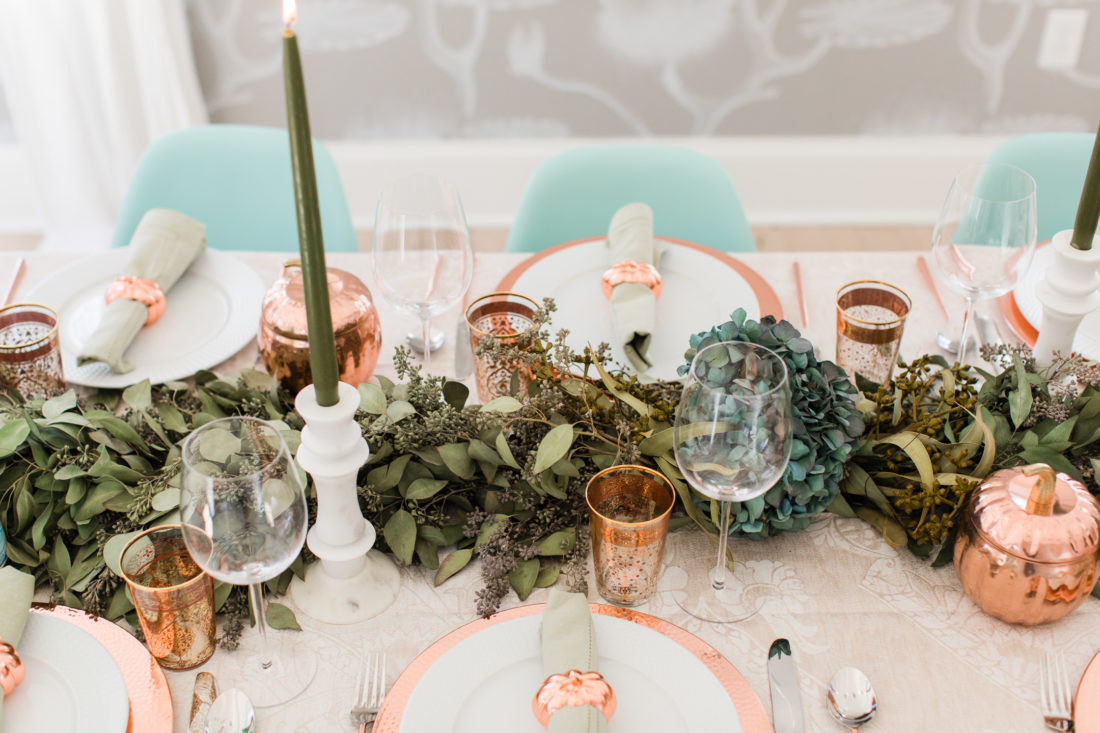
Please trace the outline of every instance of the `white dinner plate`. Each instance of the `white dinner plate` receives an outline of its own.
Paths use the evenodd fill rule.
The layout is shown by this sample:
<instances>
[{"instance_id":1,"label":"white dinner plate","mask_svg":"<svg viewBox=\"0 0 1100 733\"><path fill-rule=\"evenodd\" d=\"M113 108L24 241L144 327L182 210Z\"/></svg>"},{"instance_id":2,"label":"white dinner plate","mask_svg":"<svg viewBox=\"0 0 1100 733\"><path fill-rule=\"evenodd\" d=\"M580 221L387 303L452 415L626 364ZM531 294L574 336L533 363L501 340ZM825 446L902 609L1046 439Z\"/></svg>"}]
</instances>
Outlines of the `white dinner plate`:
<instances>
[{"instance_id":1,"label":"white dinner plate","mask_svg":"<svg viewBox=\"0 0 1100 733\"><path fill-rule=\"evenodd\" d=\"M750 319L759 320L761 313L783 317L778 299L762 278L742 263L722 252L705 247L675 240L665 240L666 248L659 266L663 289L656 306L656 325L647 356L653 364L645 373L655 379L678 380L677 368L684 363L684 353L689 347L689 336L727 321L734 310L743 308ZM532 256L505 277L498 289L521 293L540 301L545 297L554 297L557 309L553 315L552 330L569 329L567 342L575 351L604 342L612 344L612 359L626 366L630 364L620 345L612 343L610 301L602 294L601 281L604 272L613 264L603 238L560 245Z\"/></svg>"},{"instance_id":2,"label":"white dinner plate","mask_svg":"<svg viewBox=\"0 0 1100 733\"><path fill-rule=\"evenodd\" d=\"M4 701L3 714L4 730L13 732L88 733L125 733L129 719L129 705L126 687L121 671L109 652L89 634L64 620L39 614L30 614L18 651L25 667L25 680Z\"/></svg>"},{"instance_id":3,"label":"white dinner plate","mask_svg":"<svg viewBox=\"0 0 1100 733\"><path fill-rule=\"evenodd\" d=\"M237 257L225 252L207 249L166 294L166 309L161 319L141 330L124 355L136 368L124 374L115 374L103 362L77 367L76 357L98 324L105 310L104 294L109 284L119 275L129 256L128 248L118 248L83 259L52 274L28 293L27 300L49 306L58 312L64 373L67 382L98 388L122 388L146 379L156 383L185 378L202 369L213 367L232 356L249 343L258 330L262 302L266 289L259 274Z\"/></svg>"},{"instance_id":4,"label":"white dinner plate","mask_svg":"<svg viewBox=\"0 0 1100 733\"><path fill-rule=\"evenodd\" d=\"M1053 255L1053 247L1043 246L1037 249L1031 267L1026 271L1012 293L1020 313L1034 329L1038 330L1042 317L1042 306L1035 294L1036 286L1042 279ZM1100 309L1086 315L1078 327L1072 348L1089 359L1100 360Z\"/></svg>"},{"instance_id":5,"label":"white dinner plate","mask_svg":"<svg viewBox=\"0 0 1100 733\"><path fill-rule=\"evenodd\" d=\"M532 713L531 700L546 676L542 668L539 635L542 604L532 607L520 607L470 624L441 639L411 663L392 688L376 723L375 733L434 733L445 730L455 733L537 733L543 730ZM592 605L601 672L615 692L618 706L608 726L609 733L681 732L686 733L754 733L771 730L762 707L744 678L717 652L693 635L660 619L626 609Z\"/></svg>"}]
</instances>

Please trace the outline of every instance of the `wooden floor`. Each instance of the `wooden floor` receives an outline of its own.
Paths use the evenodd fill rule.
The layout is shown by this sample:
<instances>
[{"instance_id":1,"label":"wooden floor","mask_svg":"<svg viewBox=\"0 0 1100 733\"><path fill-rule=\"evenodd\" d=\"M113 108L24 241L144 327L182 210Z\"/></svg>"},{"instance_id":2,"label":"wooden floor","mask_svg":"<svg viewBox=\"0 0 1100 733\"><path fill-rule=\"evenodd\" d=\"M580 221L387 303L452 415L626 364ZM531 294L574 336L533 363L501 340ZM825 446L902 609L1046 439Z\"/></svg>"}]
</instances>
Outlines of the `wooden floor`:
<instances>
[{"instance_id":1,"label":"wooden floor","mask_svg":"<svg viewBox=\"0 0 1100 733\"><path fill-rule=\"evenodd\" d=\"M757 251L817 251L922 250L930 247L932 226L829 226L825 227L803 226L796 227L762 226L753 228ZM475 229L471 231L475 251L503 251L507 237L507 229ZM0 251L16 251L33 250L41 237L32 234L0 234ZM360 249L369 250L371 233L367 231L359 231Z\"/></svg>"}]
</instances>

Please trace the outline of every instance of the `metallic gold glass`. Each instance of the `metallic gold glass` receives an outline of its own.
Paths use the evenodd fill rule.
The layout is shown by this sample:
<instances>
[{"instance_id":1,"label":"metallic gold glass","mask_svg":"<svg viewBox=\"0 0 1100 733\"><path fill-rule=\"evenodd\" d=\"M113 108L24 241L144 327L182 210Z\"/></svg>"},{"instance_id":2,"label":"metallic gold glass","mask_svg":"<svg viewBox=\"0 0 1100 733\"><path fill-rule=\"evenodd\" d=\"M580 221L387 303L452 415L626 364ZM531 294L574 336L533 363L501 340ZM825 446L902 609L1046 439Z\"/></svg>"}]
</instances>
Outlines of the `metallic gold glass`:
<instances>
[{"instance_id":1,"label":"metallic gold glass","mask_svg":"<svg viewBox=\"0 0 1100 733\"><path fill-rule=\"evenodd\" d=\"M840 288L836 296L837 318L837 363L851 375L858 373L869 380L882 385L889 380L896 362L905 321L911 307L911 300L905 292L890 284L871 280L853 281Z\"/></svg>"},{"instance_id":2,"label":"metallic gold glass","mask_svg":"<svg viewBox=\"0 0 1100 733\"><path fill-rule=\"evenodd\" d=\"M586 499L590 512L592 548L597 591L607 600L620 606L631 606L645 601L656 589L670 513L675 499L674 489L666 478L656 471L640 466L624 465L608 468L598 473L589 481L586 491Z\"/></svg>"},{"instance_id":3,"label":"metallic gold glass","mask_svg":"<svg viewBox=\"0 0 1100 733\"><path fill-rule=\"evenodd\" d=\"M470 303L465 315L470 334L470 347L473 351L473 355L478 396L482 402L510 394L513 374L517 375L519 393L524 395L531 380L526 369L518 369L515 362L477 354L477 350L486 336L492 335L499 344L506 346L519 344L519 337L532 332L538 327L534 319L538 306L534 300L521 294L506 292L495 292L481 296Z\"/></svg>"},{"instance_id":4,"label":"metallic gold glass","mask_svg":"<svg viewBox=\"0 0 1100 733\"><path fill-rule=\"evenodd\" d=\"M214 653L216 632L212 580L193 560L187 550L179 525L166 525L151 529L134 538L123 550L120 563L123 577L128 584L149 651L163 668L175 670L186 670L202 664Z\"/></svg>"},{"instance_id":5,"label":"metallic gold glass","mask_svg":"<svg viewBox=\"0 0 1100 733\"><path fill-rule=\"evenodd\" d=\"M66 387L64 379L58 330L58 320L56 312L47 307L34 304L16 304L0 308L0 386L19 392L25 399L46 398L65 392Z\"/></svg>"}]
</instances>

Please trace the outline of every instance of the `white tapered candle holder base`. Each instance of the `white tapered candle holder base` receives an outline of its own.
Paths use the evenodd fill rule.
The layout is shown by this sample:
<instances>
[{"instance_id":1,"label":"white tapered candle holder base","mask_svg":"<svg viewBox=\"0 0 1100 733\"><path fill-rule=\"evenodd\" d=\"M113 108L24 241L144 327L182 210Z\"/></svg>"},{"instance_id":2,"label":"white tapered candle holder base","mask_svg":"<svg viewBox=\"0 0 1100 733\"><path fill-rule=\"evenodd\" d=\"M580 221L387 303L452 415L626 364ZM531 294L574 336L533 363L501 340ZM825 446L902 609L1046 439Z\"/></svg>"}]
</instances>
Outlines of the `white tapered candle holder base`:
<instances>
[{"instance_id":1,"label":"white tapered candle holder base","mask_svg":"<svg viewBox=\"0 0 1100 733\"><path fill-rule=\"evenodd\" d=\"M382 553L371 550L376 537L375 528L363 517L359 507L356 481L359 469L369 457L369 448L354 417L359 404L359 391L351 385L338 383L338 404L322 407L317 403L313 385L307 386L296 396L295 407L306 422L297 456L298 464L312 476L317 497L317 519L307 536L307 546L320 560L306 569L305 580L294 578L289 589L294 604L307 615L325 623L348 624L366 620L384 611L396 597L401 577L394 564Z\"/></svg>"},{"instance_id":2,"label":"white tapered candle holder base","mask_svg":"<svg viewBox=\"0 0 1100 733\"><path fill-rule=\"evenodd\" d=\"M1100 238L1094 238L1092 250L1078 250L1071 245L1072 230L1064 230L1055 234L1050 245L1053 256L1034 292L1044 309L1033 354L1036 364L1041 367L1051 366L1056 353L1068 356L1072 348L1077 329L1084 316L1100 307L1100 281L1097 276L1100 265Z\"/></svg>"}]
</instances>

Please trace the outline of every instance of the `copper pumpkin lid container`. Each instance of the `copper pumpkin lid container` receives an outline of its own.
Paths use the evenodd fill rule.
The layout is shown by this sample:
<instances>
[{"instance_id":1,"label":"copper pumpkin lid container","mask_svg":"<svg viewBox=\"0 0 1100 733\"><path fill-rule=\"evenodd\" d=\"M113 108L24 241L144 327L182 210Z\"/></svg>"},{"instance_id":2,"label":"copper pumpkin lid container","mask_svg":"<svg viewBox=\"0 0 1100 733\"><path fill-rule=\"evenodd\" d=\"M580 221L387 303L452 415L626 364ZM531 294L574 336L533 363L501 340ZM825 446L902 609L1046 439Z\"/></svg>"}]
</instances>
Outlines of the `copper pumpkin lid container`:
<instances>
[{"instance_id":1,"label":"copper pumpkin lid container","mask_svg":"<svg viewBox=\"0 0 1100 733\"><path fill-rule=\"evenodd\" d=\"M296 393L312 382L309 358L307 319L301 268L297 259L285 262L280 278L271 286L264 298L258 340L259 349L266 369L289 390ZM368 288L354 274L331 267L326 270L340 380L355 386L369 379L377 362L382 342L380 321Z\"/></svg>"},{"instance_id":2,"label":"copper pumpkin lid container","mask_svg":"<svg viewBox=\"0 0 1100 733\"><path fill-rule=\"evenodd\" d=\"M1074 609L1092 592L1100 553L1100 506L1082 483L1042 463L1000 471L991 475L972 494L953 553L956 571L966 594L987 613L1010 623L1033 625L1055 621Z\"/></svg>"}]
</instances>

